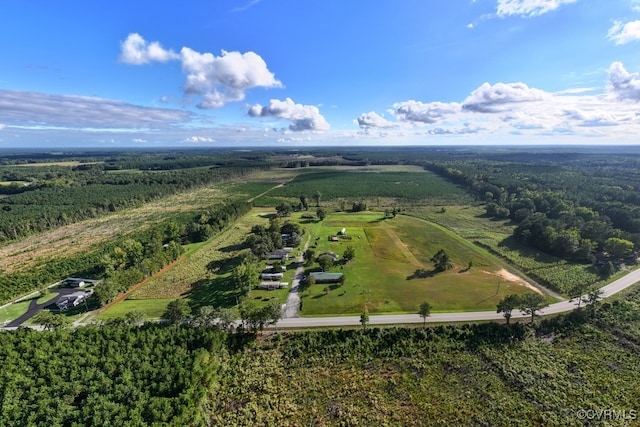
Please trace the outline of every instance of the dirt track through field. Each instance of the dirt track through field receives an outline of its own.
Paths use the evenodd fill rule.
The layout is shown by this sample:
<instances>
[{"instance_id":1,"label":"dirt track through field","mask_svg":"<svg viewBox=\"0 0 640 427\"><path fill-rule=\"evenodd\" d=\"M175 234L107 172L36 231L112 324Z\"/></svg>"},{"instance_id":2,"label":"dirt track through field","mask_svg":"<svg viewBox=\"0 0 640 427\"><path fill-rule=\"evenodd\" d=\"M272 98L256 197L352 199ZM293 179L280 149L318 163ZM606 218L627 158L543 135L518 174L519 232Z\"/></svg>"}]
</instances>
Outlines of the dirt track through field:
<instances>
[{"instance_id":1,"label":"dirt track through field","mask_svg":"<svg viewBox=\"0 0 640 427\"><path fill-rule=\"evenodd\" d=\"M380 227L384 229L390 240L392 240L400 252L414 265L419 268L424 268L424 266L414 255L408 248L408 247L397 235L394 231L387 227Z\"/></svg>"},{"instance_id":2,"label":"dirt track through field","mask_svg":"<svg viewBox=\"0 0 640 427\"><path fill-rule=\"evenodd\" d=\"M131 294L143 286L151 280L162 275L186 258L183 256L173 262L164 267L160 270L154 274L148 277L141 282L135 285L123 294L118 295L115 299L104 306L98 310L97 314L101 313L106 310L110 308L116 304L124 300Z\"/></svg>"}]
</instances>

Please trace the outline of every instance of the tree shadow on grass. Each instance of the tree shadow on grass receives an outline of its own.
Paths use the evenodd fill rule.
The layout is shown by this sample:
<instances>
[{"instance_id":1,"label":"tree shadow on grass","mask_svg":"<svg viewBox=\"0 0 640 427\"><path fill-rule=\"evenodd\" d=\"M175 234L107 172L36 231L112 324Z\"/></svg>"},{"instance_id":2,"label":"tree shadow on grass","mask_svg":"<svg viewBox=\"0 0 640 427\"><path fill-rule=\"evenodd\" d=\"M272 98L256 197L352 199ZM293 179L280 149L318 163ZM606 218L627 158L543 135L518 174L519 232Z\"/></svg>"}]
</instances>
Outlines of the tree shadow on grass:
<instances>
[{"instance_id":1,"label":"tree shadow on grass","mask_svg":"<svg viewBox=\"0 0 640 427\"><path fill-rule=\"evenodd\" d=\"M246 244L243 242L244 243L235 244L224 247L219 249L219 251L225 253L236 252L246 248Z\"/></svg>"},{"instance_id":2,"label":"tree shadow on grass","mask_svg":"<svg viewBox=\"0 0 640 427\"><path fill-rule=\"evenodd\" d=\"M203 279L196 282L191 285L191 290L189 294L192 309L196 309L203 306L224 307L230 307L235 306L241 294L234 289L231 279L224 277L219 277L211 280Z\"/></svg>"},{"instance_id":3,"label":"tree shadow on grass","mask_svg":"<svg viewBox=\"0 0 640 427\"><path fill-rule=\"evenodd\" d=\"M435 276L437 272L434 270L416 269L413 274L409 276L407 276L406 280L410 280L424 278L429 278Z\"/></svg>"}]
</instances>

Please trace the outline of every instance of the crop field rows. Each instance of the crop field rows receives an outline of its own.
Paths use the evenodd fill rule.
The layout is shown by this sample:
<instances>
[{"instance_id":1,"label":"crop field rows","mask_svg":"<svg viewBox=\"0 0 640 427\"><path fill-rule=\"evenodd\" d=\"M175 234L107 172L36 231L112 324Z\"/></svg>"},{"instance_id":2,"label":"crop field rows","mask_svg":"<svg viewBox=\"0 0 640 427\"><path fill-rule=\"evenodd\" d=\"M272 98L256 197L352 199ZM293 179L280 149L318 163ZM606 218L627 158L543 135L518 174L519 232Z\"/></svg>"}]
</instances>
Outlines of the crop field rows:
<instances>
[{"instance_id":1,"label":"crop field rows","mask_svg":"<svg viewBox=\"0 0 640 427\"><path fill-rule=\"evenodd\" d=\"M416 172L414 166L405 171L398 167L392 172L380 172L374 169L364 167L358 168L347 168L343 167L338 174L335 170L325 169L321 171L300 169L303 171L290 182L269 193L269 197L296 200L302 193L312 197L315 192L320 192L322 201L336 201L340 199L353 202L363 199L373 201L380 199L392 200L400 204L416 203L417 204L426 203L438 205L443 204L469 204L472 200L464 190L436 175L426 171ZM259 198L256 202L260 204L264 203Z\"/></svg>"}]
</instances>

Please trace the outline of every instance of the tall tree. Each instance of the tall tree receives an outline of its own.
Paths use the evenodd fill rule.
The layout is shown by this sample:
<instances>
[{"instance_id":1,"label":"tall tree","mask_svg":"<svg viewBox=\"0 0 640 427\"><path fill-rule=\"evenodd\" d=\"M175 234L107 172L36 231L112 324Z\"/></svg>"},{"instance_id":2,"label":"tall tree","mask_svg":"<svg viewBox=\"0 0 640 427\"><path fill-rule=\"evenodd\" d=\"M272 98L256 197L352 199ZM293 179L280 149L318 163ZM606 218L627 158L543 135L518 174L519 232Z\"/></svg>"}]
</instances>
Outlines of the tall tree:
<instances>
[{"instance_id":1,"label":"tall tree","mask_svg":"<svg viewBox=\"0 0 640 427\"><path fill-rule=\"evenodd\" d=\"M333 259L331 256L327 255L323 255L318 258L318 262L323 272L329 269L333 266Z\"/></svg>"},{"instance_id":2,"label":"tall tree","mask_svg":"<svg viewBox=\"0 0 640 427\"><path fill-rule=\"evenodd\" d=\"M420 304L418 313L423 319L423 327L427 326L426 325L426 320L428 316L429 318L431 311L431 307L430 303L426 302L424 302Z\"/></svg>"},{"instance_id":3,"label":"tall tree","mask_svg":"<svg viewBox=\"0 0 640 427\"><path fill-rule=\"evenodd\" d=\"M453 266L450 261L450 257L449 256L444 249L440 249L431 259L431 261L434 265L436 271L441 272L445 271Z\"/></svg>"},{"instance_id":4,"label":"tall tree","mask_svg":"<svg viewBox=\"0 0 640 427\"><path fill-rule=\"evenodd\" d=\"M321 193L318 191L316 191L313 196L314 199L316 203L316 207L317 207L321 206L319 205L321 198Z\"/></svg>"},{"instance_id":5,"label":"tall tree","mask_svg":"<svg viewBox=\"0 0 640 427\"><path fill-rule=\"evenodd\" d=\"M583 299L584 302L592 316L596 314L599 303L602 298L604 292L600 288L596 288L588 292L588 293Z\"/></svg>"},{"instance_id":6,"label":"tall tree","mask_svg":"<svg viewBox=\"0 0 640 427\"><path fill-rule=\"evenodd\" d=\"M327 214L325 209L323 208L318 208L316 212L316 214L319 220L322 221L325 219Z\"/></svg>"},{"instance_id":7,"label":"tall tree","mask_svg":"<svg viewBox=\"0 0 640 427\"><path fill-rule=\"evenodd\" d=\"M163 318L167 319L171 324L176 324L181 321L189 317L191 311L189 306L186 300L182 299L177 299L172 301L167 305L167 309L163 315Z\"/></svg>"},{"instance_id":8,"label":"tall tree","mask_svg":"<svg viewBox=\"0 0 640 427\"><path fill-rule=\"evenodd\" d=\"M311 266L315 257L315 251L311 249L307 249L303 254L304 265L307 266Z\"/></svg>"},{"instance_id":9,"label":"tall tree","mask_svg":"<svg viewBox=\"0 0 640 427\"><path fill-rule=\"evenodd\" d=\"M304 193L300 195L300 201L302 206L304 210L308 210L308 196Z\"/></svg>"},{"instance_id":10,"label":"tall tree","mask_svg":"<svg viewBox=\"0 0 640 427\"><path fill-rule=\"evenodd\" d=\"M543 295L536 293L531 292L523 295L520 299L520 310L524 315L531 316L531 323L533 323L536 315L542 309L548 306L546 300Z\"/></svg>"},{"instance_id":11,"label":"tall tree","mask_svg":"<svg viewBox=\"0 0 640 427\"><path fill-rule=\"evenodd\" d=\"M44 329L51 331L63 329L70 325L70 321L65 315L61 314L54 314L48 310L41 310L34 318L35 322L43 326Z\"/></svg>"},{"instance_id":12,"label":"tall tree","mask_svg":"<svg viewBox=\"0 0 640 427\"><path fill-rule=\"evenodd\" d=\"M287 217L291 215L292 208L290 204L285 202L282 203L276 206L276 212L278 217Z\"/></svg>"},{"instance_id":13,"label":"tall tree","mask_svg":"<svg viewBox=\"0 0 640 427\"><path fill-rule=\"evenodd\" d=\"M259 281L259 277L255 267L247 258L232 270L231 278L233 287L243 295L247 295L251 288L257 285Z\"/></svg>"},{"instance_id":14,"label":"tall tree","mask_svg":"<svg viewBox=\"0 0 640 427\"><path fill-rule=\"evenodd\" d=\"M343 259L348 262L354 259L355 257L355 250L353 246L349 245L348 245L345 250L343 255Z\"/></svg>"},{"instance_id":15,"label":"tall tree","mask_svg":"<svg viewBox=\"0 0 640 427\"><path fill-rule=\"evenodd\" d=\"M604 250L612 256L616 258L622 258L632 252L634 246L632 242L627 240L615 237L607 238L604 244Z\"/></svg>"},{"instance_id":16,"label":"tall tree","mask_svg":"<svg viewBox=\"0 0 640 427\"><path fill-rule=\"evenodd\" d=\"M221 330L225 331L229 331L238 318L235 310L231 308L218 307L215 311L214 316L217 320L217 325Z\"/></svg>"},{"instance_id":17,"label":"tall tree","mask_svg":"<svg viewBox=\"0 0 640 427\"><path fill-rule=\"evenodd\" d=\"M360 322L364 330L366 327L369 322L369 317L367 309L365 308L361 314L360 318Z\"/></svg>"},{"instance_id":18,"label":"tall tree","mask_svg":"<svg viewBox=\"0 0 640 427\"><path fill-rule=\"evenodd\" d=\"M264 315L265 320L265 326L274 325L277 333L277 323L282 317L282 308L280 304L276 302L273 302L262 308Z\"/></svg>"},{"instance_id":19,"label":"tall tree","mask_svg":"<svg viewBox=\"0 0 640 427\"><path fill-rule=\"evenodd\" d=\"M497 313L503 313L504 318L506 319L506 323L508 324L510 323L510 319L512 315L512 311L519 306L520 302L520 297L516 294L509 294L502 299L497 305Z\"/></svg>"},{"instance_id":20,"label":"tall tree","mask_svg":"<svg viewBox=\"0 0 640 427\"><path fill-rule=\"evenodd\" d=\"M580 308L582 303L584 302L583 297L589 286L589 283L581 283L572 287L569 291L569 296L571 299L571 301L577 301L578 308Z\"/></svg>"}]
</instances>

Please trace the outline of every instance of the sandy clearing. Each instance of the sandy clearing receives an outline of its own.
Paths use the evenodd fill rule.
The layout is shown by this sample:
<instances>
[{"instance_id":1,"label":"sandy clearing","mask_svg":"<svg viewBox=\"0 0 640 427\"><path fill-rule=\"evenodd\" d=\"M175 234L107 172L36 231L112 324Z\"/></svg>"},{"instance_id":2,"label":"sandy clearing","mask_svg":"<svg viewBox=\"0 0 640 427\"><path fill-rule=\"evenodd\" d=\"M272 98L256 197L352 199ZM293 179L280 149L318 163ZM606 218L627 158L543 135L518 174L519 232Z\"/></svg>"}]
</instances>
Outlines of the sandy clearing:
<instances>
[{"instance_id":1,"label":"sandy clearing","mask_svg":"<svg viewBox=\"0 0 640 427\"><path fill-rule=\"evenodd\" d=\"M545 295L542 291L528 282L522 278L512 273L505 269L502 269L497 272L493 273L485 271L482 271L488 274L492 274L510 282L523 286L541 295Z\"/></svg>"}]
</instances>

